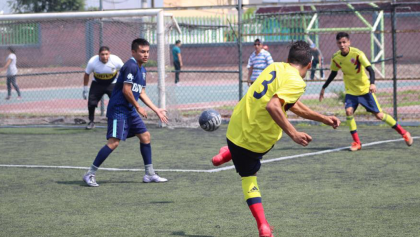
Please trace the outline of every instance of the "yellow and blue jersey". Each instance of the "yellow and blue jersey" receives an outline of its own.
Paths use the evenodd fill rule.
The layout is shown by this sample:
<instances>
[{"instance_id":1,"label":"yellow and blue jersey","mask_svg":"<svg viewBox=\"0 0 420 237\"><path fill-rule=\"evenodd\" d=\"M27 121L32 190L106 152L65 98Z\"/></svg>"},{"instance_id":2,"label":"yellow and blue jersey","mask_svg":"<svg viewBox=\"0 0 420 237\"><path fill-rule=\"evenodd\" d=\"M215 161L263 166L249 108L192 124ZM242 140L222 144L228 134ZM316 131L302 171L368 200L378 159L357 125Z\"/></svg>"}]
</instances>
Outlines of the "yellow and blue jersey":
<instances>
[{"instance_id":1,"label":"yellow and blue jersey","mask_svg":"<svg viewBox=\"0 0 420 237\"><path fill-rule=\"evenodd\" d=\"M275 94L284 101L283 108L284 113L296 103L305 90L306 84L300 75L298 70L287 63L273 63L266 68L252 85L246 94L236 106L231 117L228 127L227 134L227 138L236 145L257 153L263 153L269 150L282 136L282 130L278 124L274 121L266 109L267 104Z\"/></svg>"},{"instance_id":2,"label":"yellow and blue jersey","mask_svg":"<svg viewBox=\"0 0 420 237\"><path fill-rule=\"evenodd\" d=\"M137 113L134 107L125 97L123 93L123 86L127 83L132 84L132 92L136 102L139 98L142 88L146 87L146 70L143 66L139 67L136 60L134 58L130 58L124 65L121 69L115 86L113 90L112 95L109 102L107 110L107 118L125 118L131 113Z\"/></svg>"},{"instance_id":3,"label":"yellow and blue jersey","mask_svg":"<svg viewBox=\"0 0 420 237\"><path fill-rule=\"evenodd\" d=\"M365 68L372 65L362 51L354 47L350 47L349 53L345 56L341 55L341 50L335 53L332 58L330 67L331 71L335 71L342 70L344 77L345 90L346 94L354 95L356 96L363 95L369 93L370 82L368 76L366 75Z\"/></svg>"}]
</instances>

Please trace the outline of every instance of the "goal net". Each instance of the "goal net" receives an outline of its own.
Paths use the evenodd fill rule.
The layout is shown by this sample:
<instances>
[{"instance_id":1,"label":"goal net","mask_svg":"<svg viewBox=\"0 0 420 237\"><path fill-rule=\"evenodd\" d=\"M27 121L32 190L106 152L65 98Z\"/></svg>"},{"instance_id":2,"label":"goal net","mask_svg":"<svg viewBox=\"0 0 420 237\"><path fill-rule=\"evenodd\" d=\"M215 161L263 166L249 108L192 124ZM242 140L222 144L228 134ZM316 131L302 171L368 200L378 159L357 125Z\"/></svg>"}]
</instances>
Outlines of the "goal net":
<instances>
[{"instance_id":1,"label":"goal net","mask_svg":"<svg viewBox=\"0 0 420 237\"><path fill-rule=\"evenodd\" d=\"M170 91L166 90L165 81L168 72L172 69L170 65L170 51L168 39L171 32L179 28L171 15L165 13L161 10L128 10L124 11L112 11L90 12L6 15L0 16L0 59L6 59L8 55L8 48L12 47L16 54L18 71L16 77L16 82L22 94L21 98L17 98L16 90L12 88L10 100L3 100L7 96L6 73L0 74L0 93L3 98L0 101L0 125L17 124L86 123L88 114L87 101L82 97L83 77L87 63L92 56L97 55L100 46L109 46L111 54L118 55L125 63L131 56L131 41L136 38L144 38L150 42L150 57L146 65L147 75L147 93L151 99L157 106L165 108L172 103L170 99ZM105 114L109 98L105 95L96 110L96 120L106 122ZM153 121L153 113L149 111Z\"/></svg>"}]
</instances>

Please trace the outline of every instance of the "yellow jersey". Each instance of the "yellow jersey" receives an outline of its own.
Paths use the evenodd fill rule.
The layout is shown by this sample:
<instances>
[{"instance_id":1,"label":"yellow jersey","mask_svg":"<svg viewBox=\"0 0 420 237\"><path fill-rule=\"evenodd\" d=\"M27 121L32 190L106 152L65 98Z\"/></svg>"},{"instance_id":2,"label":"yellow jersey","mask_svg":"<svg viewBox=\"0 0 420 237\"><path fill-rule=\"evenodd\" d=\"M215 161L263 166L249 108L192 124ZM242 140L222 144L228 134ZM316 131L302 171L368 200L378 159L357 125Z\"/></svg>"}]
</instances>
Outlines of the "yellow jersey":
<instances>
[{"instance_id":1,"label":"yellow jersey","mask_svg":"<svg viewBox=\"0 0 420 237\"><path fill-rule=\"evenodd\" d=\"M246 94L236 106L230 120L227 131L227 138L236 145L257 153L265 153L282 137L282 130L278 124L274 121L266 109L267 104L274 95L276 95L285 102L282 109L284 113L296 103L305 90L306 84L300 75L298 70L287 63L273 63L266 68L259 76L251 86Z\"/></svg>"},{"instance_id":2,"label":"yellow jersey","mask_svg":"<svg viewBox=\"0 0 420 237\"><path fill-rule=\"evenodd\" d=\"M357 96L362 95L369 93L370 82L368 76L366 75L365 68L372 65L362 51L354 47L350 47L349 53L345 56L341 55L341 50L335 53L332 58L330 67L331 71L337 71L341 69L343 73L344 77L345 92L348 94Z\"/></svg>"}]
</instances>

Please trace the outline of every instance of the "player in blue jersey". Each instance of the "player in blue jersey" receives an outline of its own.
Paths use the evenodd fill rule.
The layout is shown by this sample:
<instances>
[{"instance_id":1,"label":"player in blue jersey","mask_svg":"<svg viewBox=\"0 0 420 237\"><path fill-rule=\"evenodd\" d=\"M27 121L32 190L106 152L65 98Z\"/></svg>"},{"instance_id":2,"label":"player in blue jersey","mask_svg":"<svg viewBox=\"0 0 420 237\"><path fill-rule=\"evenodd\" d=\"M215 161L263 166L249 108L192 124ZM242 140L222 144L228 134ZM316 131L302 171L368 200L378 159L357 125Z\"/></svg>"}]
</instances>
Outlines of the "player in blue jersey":
<instances>
[{"instance_id":1,"label":"player in blue jersey","mask_svg":"<svg viewBox=\"0 0 420 237\"><path fill-rule=\"evenodd\" d=\"M140 143L140 152L143 158L145 167L145 174L142 181L146 183L155 182L165 182L168 180L158 176L154 171L152 163L152 157L150 141L150 133L148 132L144 123L140 116L147 118L147 113L137 102L139 98L151 109L154 111L162 122L166 123L168 122L165 110L155 106L145 92L146 82L146 70L142 65L148 61L150 43L144 39L138 38L133 41L131 46L132 58L127 61L121 69L109 103L107 111L108 125L107 138L108 142L99 152L92 165L83 178L84 181L88 186L95 187L99 186L96 181L95 176L96 172L100 166L105 160L118 146L121 140L135 136L139 137Z\"/></svg>"}]
</instances>

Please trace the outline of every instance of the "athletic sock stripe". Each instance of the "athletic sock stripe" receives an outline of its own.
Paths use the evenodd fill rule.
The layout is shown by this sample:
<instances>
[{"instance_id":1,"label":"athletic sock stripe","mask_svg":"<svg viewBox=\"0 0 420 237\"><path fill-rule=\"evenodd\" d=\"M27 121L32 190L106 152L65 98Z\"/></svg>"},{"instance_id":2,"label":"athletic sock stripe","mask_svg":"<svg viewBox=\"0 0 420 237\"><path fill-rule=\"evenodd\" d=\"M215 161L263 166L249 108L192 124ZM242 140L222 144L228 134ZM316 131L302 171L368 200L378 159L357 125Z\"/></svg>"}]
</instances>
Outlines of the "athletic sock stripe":
<instances>
[{"instance_id":1,"label":"athletic sock stripe","mask_svg":"<svg viewBox=\"0 0 420 237\"><path fill-rule=\"evenodd\" d=\"M120 140L121 139L122 139L124 135L125 127L125 119L123 122L123 126L121 136Z\"/></svg>"},{"instance_id":2,"label":"athletic sock stripe","mask_svg":"<svg viewBox=\"0 0 420 237\"><path fill-rule=\"evenodd\" d=\"M113 122L113 137L116 137L117 131L117 119L114 119Z\"/></svg>"},{"instance_id":3,"label":"athletic sock stripe","mask_svg":"<svg viewBox=\"0 0 420 237\"><path fill-rule=\"evenodd\" d=\"M254 197L256 198L251 198L246 200L246 201L248 205L248 206L258 203L262 203L262 201L261 197Z\"/></svg>"}]
</instances>

